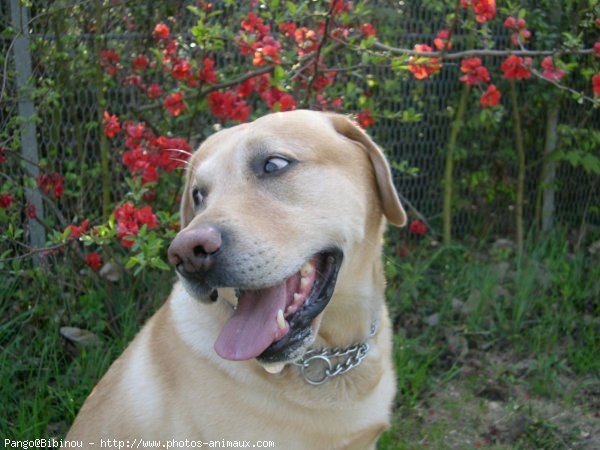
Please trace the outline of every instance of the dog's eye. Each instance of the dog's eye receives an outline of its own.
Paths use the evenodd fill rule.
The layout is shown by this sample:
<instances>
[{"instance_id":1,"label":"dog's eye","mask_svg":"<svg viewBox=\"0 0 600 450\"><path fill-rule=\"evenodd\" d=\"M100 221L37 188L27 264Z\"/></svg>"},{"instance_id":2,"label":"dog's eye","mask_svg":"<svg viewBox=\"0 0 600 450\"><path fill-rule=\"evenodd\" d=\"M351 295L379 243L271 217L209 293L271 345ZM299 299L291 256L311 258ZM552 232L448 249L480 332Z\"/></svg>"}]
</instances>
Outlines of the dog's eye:
<instances>
[{"instance_id":1,"label":"dog's eye","mask_svg":"<svg viewBox=\"0 0 600 450\"><path fill-rule=\"evenodd\" d=\"M290 161L287 160L281 157L272 157L267 159L264 165L264 172L268 174L278 171L283 169L289 165Z\"/></svg>"},{"instance_id":2,"label":"dog's eye","mask_svg":"<svg viewBox=\"0 0 600 450\"><path fill-rule=\"evenodd\" d=\"M196 208L200 206L203 202L204 196L201 191L197 188L193 188L192 192L192 196L194 204Z\"/></svg>"}]
</instances>

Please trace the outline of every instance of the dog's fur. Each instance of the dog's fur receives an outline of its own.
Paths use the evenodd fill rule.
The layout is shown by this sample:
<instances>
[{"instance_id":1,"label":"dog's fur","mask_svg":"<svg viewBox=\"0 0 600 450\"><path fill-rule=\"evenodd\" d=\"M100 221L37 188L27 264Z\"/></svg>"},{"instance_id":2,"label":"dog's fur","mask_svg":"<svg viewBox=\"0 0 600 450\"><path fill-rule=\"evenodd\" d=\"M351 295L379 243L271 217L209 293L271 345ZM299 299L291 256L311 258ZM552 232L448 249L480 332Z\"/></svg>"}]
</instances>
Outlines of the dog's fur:
<instances>
[{"instance_id":1,"label":"dog's fur","mask_svg":"<svg viewBox=\"0 0 600 450\"><path fill-rule=\"evenodd\" d=\"M246 284L275 283L288 277L315 253L334 245L343 251L344 257L331 301L314 325L316 334L312 348L345 347L365 341L371 348L361 365L316 387L309 384L300 376L298 367L288 363L280 373L269 374L258 360L232 361L217 356L213 346L236 301L234 286L218 286L218 299L211 304L178 281L165 305L155 314L87 398L66 439L99 443L100 438L125 440L146 439L274 441L278 449L373 449L378 437L387 427L396 384L391 359L392 335L384 298L384 278L381 257L385 218L401 227L406 218L393 186L390 170L381 151L364 132L342 115L303 111L271 114L253 122L220 131L207 139L191 158L181 210L183 232L207 224L222 227L231 235L221 245L230 247L225 270L250 273L244 279ZM253 166L258 154L284 156L296 162L276 177L258 176ZM202 208L194 207L191 190L201 185L204 197ZM379 324L376 334L370 338L370 327L374 321Z\"/></svg>"}]
</instances>

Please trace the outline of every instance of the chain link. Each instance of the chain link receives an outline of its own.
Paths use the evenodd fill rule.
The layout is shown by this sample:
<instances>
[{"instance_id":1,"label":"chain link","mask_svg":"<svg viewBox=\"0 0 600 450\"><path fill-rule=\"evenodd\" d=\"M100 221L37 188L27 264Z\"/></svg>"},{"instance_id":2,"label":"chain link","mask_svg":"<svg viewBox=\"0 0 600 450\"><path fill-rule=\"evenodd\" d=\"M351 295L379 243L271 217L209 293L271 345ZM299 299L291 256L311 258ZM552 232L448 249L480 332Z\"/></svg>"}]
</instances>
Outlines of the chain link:
<instances>
[{"instance_id":1,"label":"chain link","mask_svg":"<svg viewBox=\"0 0 600 450\"><path fill-rule=\"evenodd\" d=\"M345 348L335 348L313 349L308 351L298 360L292 363L299 367L302 375L306 382L313 385L319 385L325 383L329 378L341 375L346 373L352 369L358 367L367 355L370 348L368 343L365 342ZM377 323L372 323L370 338L376 333ZM331 360L336 358L345 358L345 360L339 363L334 366ZM314 373L318 364L323 366L319 376L315 376Z\"/></svg>"}]
</instances>

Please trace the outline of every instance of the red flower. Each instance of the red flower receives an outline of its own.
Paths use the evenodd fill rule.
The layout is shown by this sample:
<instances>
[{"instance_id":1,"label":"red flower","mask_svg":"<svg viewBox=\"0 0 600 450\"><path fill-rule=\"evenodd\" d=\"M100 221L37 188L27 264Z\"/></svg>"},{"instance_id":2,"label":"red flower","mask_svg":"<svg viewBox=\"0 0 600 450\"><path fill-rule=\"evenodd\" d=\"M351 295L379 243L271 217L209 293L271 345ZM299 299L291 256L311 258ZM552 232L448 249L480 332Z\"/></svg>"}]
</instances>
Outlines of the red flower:
<instances>
[{"instance_id":1,"label":"red flower","mask_svg":"<svg viewBox=\"0 0 600 450\"><path fill-rule=\"evenodd\" d=\"M452 48L452 44L450 41L450 37L451 37L449 29L443 29L438 32L436 37L434 40L434 46L439 50L449 50Z\"/></svg>"},{"instance_id":2,"label":"red flower","mask_svg":"<svg viewBox=\"0 0 600 450\"><path fill-rule=\"evenodd\" d=\"M135 71L140 71L144 70L148 67L149 63L149 61L147 57L143 55L139 55L134 58L134 59L132 63L132 70Z\"/></svg>"},{"instance_id":3,"label":"red flower","mask_svg":"<svg viewBox=\"0 0 600 450\"><path fill-rule=\"evenodd\" d=\"M362 34L366 37L376 36L376 31L372 24L370 23L366 23L362 25L361 24L360 30Z\"/></svg>"},{"instance_id":4,"label":"red flower","mask_svg":"<svg viewBox=\"0 0 600 450\"><path fill-rule=\"evenodd\" d=\"M152 210L152 206L145 206L141 208L134 211L135 218L140 225L145 224L148 228L153 229L158 227L157 219Z\"/></svg>"},{"instance_id":5,"label":"red flower","mask_svg":"<svg viewBox=\"0 0 600 450\"><path fill-rule=\"evenodd\" d=\"M531 36L531 32L528 30L524 29L520 29L518 32L511 35L511 42L512 42L514 46L518 46L521 44L525 43Z\"/></svg>"},{"instance_id":6,"label":"red flower","mask_svg":"<svg viewBox=\"0 0 600 450\"><path fill-rule=\"evenodd\" d=\"M594 76L593 74L592 80L593 90L596 95L600 96L600 74L595 74Z\"/></svg>"},{"instance_id":7,"label":"red flower","mask_svg":"<svg viewBox=\"0 0 600 450\"><path fill-rule=\"evenodd\" d=\"M74 239L78 238L84 233L88 230L89 224L89 219L88 221L87 219L83 221L81 226L71 225L67 226L70 230L70 237Z\"/></svg>"},{"instance_id":8,"label":"red flower","mask_svg":"<svg viewBox=\"0 0 600 450\"><path fill-rule=\"evenodd\" d=\"M183 92L176 92L165 98L164 105L167 110L172 116L177 117L187 109L183 101Z\"/></svg>"},{"instance_id":9,"label":"red flower","mask_svg":"<svg viewBox=\"0 0 600 450\"><path fill-rule=\"evenodd\" d=\"M168 26L162 23L160 23L155 26L153 33L154 38L157 39L166 39L168 38L170 34L170 30Z\"/></svg>"},{"instance_id":10,"label":"red flower","mask_svg":"<svg viewBox=\"0 0 600 450\"><path fill-rule=\"evenodd\" d=\"M121 130L118 116L114 115L110 115L107 111L104 111L104 117L103 121L104 129L104 134L111 139Z\"/></svg>"},{"instance_id":11,"label":"red flower","mask_svg":"<svg viewBox=\"0 0 600 450\"><path fill-rule=\"evenodd\" d=\"M365 129L371 126L375 123L375 120L370 110L369 109L365 109L357 114L357 120L360 126L364 129Z\"/></svg>"},{"instance_id":12,"label":"red flower","mask_svg":"<svg viewBox=\"0 0 600 450\"><path fill-rule=\"evenodd\" d=\"M493 107L498 105L501 95L500 91L497 90L495 84L490 84L485 92L481 95L480 100L483 107Z\"/></svg>"},{"instance_id":13,"label":"red flower","mask_svg":"<svg viewBox=\"0 0 600 450\"><path fill-rule=\"evenodd\" d=\"M510 17L506 18L503 24L506 28L513 29L517 27L516 25L517 21L516 20L513 16L508 16Z\"/></svg>"},{"instance_id":14,"label":"red flower","mask_svg":"<svg viewBox=\"0 0 600 450\"><path fill-rule=\"evenodd\" d=\"M340 0L330 0L330 9L332 12L333 16L337 16L345 12L350 11L352 10L353 6L352 2L348 1Z\"/></svg>"},{"instance_id":15,"label":"red flower","mask_svg":"<svg viewBox=\"0 0 600 450\"><path fill-rule=\"evenodd\" d=\"M251 110L250 106L243 100L238 99L236 95L233 91L222 92L216 91L208 94L208 104L213 115L217 118L223 121L228 119L243 122L247 121Z\"/></svg>"},{"instance_id":16,"label":"red flower","mask_svg":"<svg viewBox=\"0 0 600 450\"><path fill-rule=\"evenodd\" d=\"M441 65L438 58L415 57L411 56L409 59L409 69L417 79L423 79L428 77L432 74L441 71ZM425 44L418 44L413 48L417 52L431 52L432 48Z\"/></svg>"},{"instance_id":17,"label":"red flower","mask_svg":"<svg viewBox=\"0 0 600 450\"><path fill-rule=\"evenodd\" d=\"M137 86L141 88L145 87L144 86L142 79L140 75L131 75L122 79L121 84L124 86L128 84L130 85Z\"/></svg>"},{"instance_id":18,"label":"red flower","mask_svg":"<svg viewBox=\"0 0 600 450\"><path fill-rule=\"evenodd\" d=\"M477 22L482 23L487 20L491 20L495 17L496 7L495 0L471 0L471 4L476 15Z\"/></svg>"},{"instance_id":19,"label":"red flower","mask_svg":"<svg viewBox=\"0 0 600 450\"><path fill-rule=\"evenodd\" d=\"M31 219L35 219L37 217L37 213L35 205L31 204L27 204L25 211L27 217Z\"/></svg>"},{"instance_id":20,"label":"red flower","mask_svg":"<svg viewBox=\"0 0 600 450\"><path fill-rule=\"evenodd\" d=\"M199 74L199 78L203 81L209 83L217 83L218 79L214 71L215 61L207 56L203 61L203 67Z\"/></svg>"},{"instance_id":21,"label":"red flower","mask_svg":"<svg viewBox=\"0 0 600 450\"><path fill-rule=\"evenodd\" d=\"M526 41L531 36L531 32L525 29L526 21L522 18L517 20L514 16L509 16L504 22L504 26L507 28L516 30L518 32L511 35L511 40L514 46L518 46Z\"/></svg>"},{"instance_id":22,"label":"red flower","mask_svg":"<svg viewBox=\"0 0 600 450\"><path fill-rule=\"evenodd\" d=\"M334 110L339 111L341 110L343 106L343 102L342 98L338 97L336 97L331 101L331 105Z\"/></svg>"},{"instance_id":23,"label":"red flower","mask_svg":"<svg viewBox=\"0 0 600 450\"><path fill-rule=\"evenodd\" d=\"M551 56L547 56L542 60L541 67L545 69L542 75L545 78L551 81L558 81L562 79L565 75L565 71L560 69L556 69L554 62Z\"/></svg>"},{"instance_id":24,"label":"red flower","mask_svg":"<svg viewBox=\"0 0 600 450\"><path fill-rule=\"evenodd\" d=\"M4 193L0 194L0 208L6 209L7 208L11 205L13 201L13 197L9 194L7 193Z\"/></svg>"},{"instance_id":25,"label":"red flower","mask_svg":"<svg viewBox=\"0 0 600 450\"><path fill-rule=\"evenodd\" d=\"M471 58L469 59L464 59L461 64L461 70L465 75L461 76L459 80L467 84L471 85L475 85L481 82L489 82L490 78L488 70L481 63L481 58Z\"/></svg>"},{"instance_id":26,"label":"red flower","mask_svg":"<svg viewBox=\"0 0 600 450\"><path fill-rule=\"evenodd\" d=\"M64 177L60 176L60 175L56 173L54 174L46 174L36 177L36 180L40 189L47 194L50 194L52 191L52 196L54 200L60 197L64 194L64 189L63 185L64 181Z\"/></svg>"},{"instance_id":27,"label":"red flower","mask_svg":"<svg viewBox=\"0 0 600 450\"><path fill-rule=\"evenodd\" d=\"M102 265L102 261L101 256L97 253L90 253L86 256L85 263L95 271L97 271Z\"/></svg>"},{"instance_id":28,"label":"red flower","mask_svg":"<svg viewBox=\"0 0 600 450\"><path fill-rule=\"evenodd\" d=\"M5 150L3 147L0 147L0 164L2 164L6 161Z\"/></svg>"},{"instance_id":29,"label":"red flower","mask_svg":"<svg viewBox=\"0 0 600 450\"><path fill-rule=\"evenodd\" d=\"M334 83L335 79L336 72L328 72L328 73L317 76L314 81L313 85L313 89L317 92L321 92L326 88Z\"/></svg>"},{"instance_id":30,"label":"red flower","mask_svg":"<svg viewBox=\"0 0 600 450\"><path fill-rule=\"evenodd\" d=\"M409 231L411 234L418 235L425 235L428 231L428 229L426 225L421 221L417 219L411 222L409 226Z\"/></svg>"},{"instance_id":31,"label":"red flower","mask_svg":"<svg viewBox=\"0 0 600 450\"><path fill-rule=\"evenodd\" d=\"M281 62L279 55L281 48L281 44L270 36L266 36L259 42L258 42L253 45L254 51L253 65L260 66L265 64L265 62L271 62L277 64Z\"/></svg>"},{"instance_id":32,"label":"red flower","mask_svg":"<svg viewBox=\"0 0 600 450\"><path fill-rule=\"evenodd\" d=\"M116 74L117 71L121 69L121 67L119 63L120 59L119 55L112 49L106 49L102 50L100 58L100 64L108 75L112 76Z\"/></svg>"},{"instance_id":33,"label":"red flower","mask_svg":"<svg viewBox=\"0 0 600 450\"><path fill-rule=\"evenodd\" d=\"M262 18L258 17L254 12L250 12L246 18L242 20L241 25L242 30L247 31L245 32L256 34L261 37L270 32L270 27L264 24Z\"/></svg>"},{"instance_id":34,"label":"red flower","mask_svg":"<svg viewBox=\"0 0 600 450\"><path fill-rule=\"evenodd\" d=\"M594 47L593 46L595 55L598 58L600 58L600 42L595 42Z\"/></svg>"},{"instance_id":35,"label":"red flower","mask_svg":"<svg viewBox=\"0 0 600 450\"><path fill-rule=\"evenodd\" d=\"M296 107L296 102L294 98L290 95L289 94L285 94L283 95L282 95L279 101L279 106L280 104L279 110L283 112L284 111L290 111L295 109Z\"/></svg>"},{"instance_id":36,"label":"red flower","mask_svg":"<svg viewBox=\"0 0 600 450\"><path fill-rule=\"evenodd\" d=\"M156 163L159 167L168 172L174 170L178 167L182 166L191 153L191 148L185 139L181 138L168 138L160 135L154 142L154 146L157 147L158 158Z\"/></svg>"},{"instance_id":37,"label":"red flower","mask_svg":"<svg viewBox=\"0 0 600 450\"><path fill-rule=\"evenodd\" d=\"M298 47L297 51L300 56L316 51L318 47L317 35L315 31L307 28L308 27L301 27L296 30L294 34L295 39Z\"/></svg>"},{"instance_id":38,"label":"red flower","mask_svg":"<svg viewBox=\"0 0 600 450\"><path fill-rule=\"evenodd\" d=\"M189 76L191 69L191 64L188 60L182 59L173 66L172 72L172 76L176 79L180 81Z\"/></svg>"},{"instance_id":39,"label":"red flower","mask_svg":"<svg viewBox=\"0 0 600 450\"><path fill-rule=\"evenodd\" d=\"M297 26L295 23L288 21L285 22L278 25L281 32L283 32L286 37L293 37L297 28Z\"/></svg>"},{"instance_id":40,"label":"red flower","mask_svg":"<svg viewBox=\"0 0 600 450\"><path fill-rule=\"evenodd\" d=\"M165 62L170 62L171 58L176 52L178 45L176 40L172 39L171 39L166 42L166 43L164 47L163 53L165 60Z\"/></svg>"},{"instance_id":41,"label":"red flower","mask_svg":"<svg viewBox=\"0 0 600 450\"><path fill-rule=\"evenodd\" d=\"M141 181L143 185L149 183L158 181L159 177L156 167L152 165L148 162L142 169L141 171L142 175Z\"/></svg>"},{"instance_id":42,"label":"red flower","mask_svg":"<svg viewBox=\"0 0 600 450\"><path fill-rule=\"evenodd\" d=\"M158 225L158 221L149 205L139 209L135 208L131 203L128 202L115 209L114 214L117 224L117 237L121 238L121 244L129 249L135 242L134 236L138 233L142 225L146 225L150 229L155 229Z\"/></svg>"},{"instance_id":43,"label":"red flower","mask_svg":"<svg viewBox=\"0 0 600 450\"><path fill-rule=\"evenodd\" d=\"M531 77L531 72L524 66L531 66L532 62L531 58L526 58L524 59L520 57L515 55L510 55L501 65L501 69L504 73L505 78L510 79L523 79Z\"/></svg>"},{"instance_id":44,"label":"red flower","mask_svg":"<svg viewBox=\"0 0 600 450\"><path fill-rule=\"evenodd\" d=\"M150 85L150 86L146 91L149 98L156 98L161 96L161 91L160 86L156 83L154 83Z\"/></svg>"}]
</instances>

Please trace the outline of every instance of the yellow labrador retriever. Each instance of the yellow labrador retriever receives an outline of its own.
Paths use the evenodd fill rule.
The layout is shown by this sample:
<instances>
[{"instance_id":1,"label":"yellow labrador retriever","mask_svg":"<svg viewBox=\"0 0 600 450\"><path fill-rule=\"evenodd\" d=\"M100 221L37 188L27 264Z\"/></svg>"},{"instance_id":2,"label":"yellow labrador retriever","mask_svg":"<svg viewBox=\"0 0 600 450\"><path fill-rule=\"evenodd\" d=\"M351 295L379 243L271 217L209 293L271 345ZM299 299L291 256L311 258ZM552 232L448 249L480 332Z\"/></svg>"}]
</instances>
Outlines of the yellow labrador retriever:
<instances>
[{"instance_id":1,"label":"yellow labrador retriever","mask_svg":"<svg viewBox=\"0 0 600 450\"><path fill-rule=\"evenodd\" d=\"M205 141L191 159L181 208L182 228L170 246L168 256L180 279L165 305L152 318L91 393L72 426L66 439L83 441L88 448L98 448L101 442L127 446L159 440L164 448L224 446L269 446L282 449L371 449L387 426L396 386L391 357L392 336L384 296L384 277L381 256L385 219L398 226L405 224L405 214L392 183L390 170L382 152L367 135L344 116L302 110L268 115L255 121L218 132Z\"/></svg>"}]
</instances>

